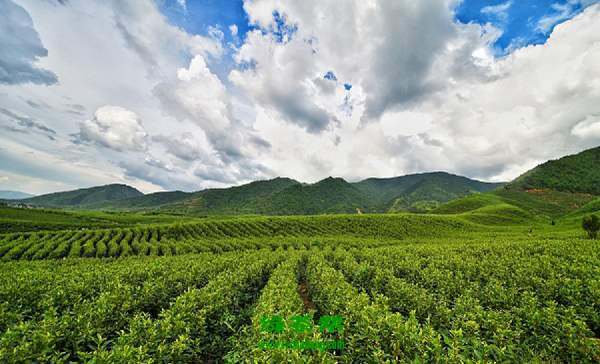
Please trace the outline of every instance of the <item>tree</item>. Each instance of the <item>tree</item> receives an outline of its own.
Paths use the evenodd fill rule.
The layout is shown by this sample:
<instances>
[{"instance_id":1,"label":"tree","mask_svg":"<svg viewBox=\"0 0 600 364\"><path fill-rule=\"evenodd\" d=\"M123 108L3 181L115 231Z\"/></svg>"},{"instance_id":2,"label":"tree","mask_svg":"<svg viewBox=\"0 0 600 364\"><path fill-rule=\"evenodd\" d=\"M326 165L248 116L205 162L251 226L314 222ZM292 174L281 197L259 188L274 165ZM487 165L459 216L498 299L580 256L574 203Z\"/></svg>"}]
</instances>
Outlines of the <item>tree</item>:
<instances>
[{"instance_id":1,"label":"tree","mask_svg":"<svg viewBox=\"0 0 600 364\"><path fill-rule=\"evenodd\" d=\"M590 239L596 239L598 235L598 231L600 230L600 219L595 215L588 215L590 216L585 216L582 221L582 226L583 228L587 233Z\"/></svg>"}]
</instances>

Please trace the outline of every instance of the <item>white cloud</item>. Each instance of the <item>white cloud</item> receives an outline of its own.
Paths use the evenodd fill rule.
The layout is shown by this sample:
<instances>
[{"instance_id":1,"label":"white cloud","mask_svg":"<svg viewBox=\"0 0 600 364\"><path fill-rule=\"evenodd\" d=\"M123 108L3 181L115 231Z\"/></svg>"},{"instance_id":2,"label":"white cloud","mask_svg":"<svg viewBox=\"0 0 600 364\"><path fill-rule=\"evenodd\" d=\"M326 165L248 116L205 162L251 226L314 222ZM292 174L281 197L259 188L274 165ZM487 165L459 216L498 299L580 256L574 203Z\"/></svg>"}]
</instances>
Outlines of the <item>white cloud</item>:
<instances>
[{"instance_id":1,"label":"white cloud","mask_svg":"<svg viewBox=\"0 0 600 364\"><path fill-rule=\"evenodd\" d=\"M598 140L600 143L600 118L597 114L588 116L582 121L578 123L572 128L571 133L576 136L582 138L592 138Z\"/></svg>"},{"instance_id":2,"label":"white cloud","mask_svg":"<svg viewBox=\"0 0 600 364\"><path fill-rule=\"evenodd\" d=\"M499 21L506 22L508 19L508 11L512 5L512 0L506 2L495 5L486 6L481 9L481 13L491 16L495 16Z\"/></svg>"},{"instance_id":3,"label":"white cloud","mask_svg":"<svg viewBox=\"0 0 600 364\"><path fill-rule=\"evenodd\" d=\"M30 15L48 56L39 58L36 67L53 71L61 83L46 87L32 84L0 85L0 107L18 116L22 125L43 125L56 132L51 140L38 133L0 133L0 145L19 146L1 157L0 173L36 192L47 192L41 181L48 179L55 189L115 181L130 183L143 190L170 189L192 190L242 183L254 179L284 175L310 182L332 175L354 179L436 170L443 170L483 179L506 180L541 162L597 145L600 90L600 6L592 6L578 16L555 27L546 45L520 47L504 58L496 58L491 45L502 32L491 25L457 24L452 15L458 0L410 1L352 1L342 8L337 1L247 1L244 5L252 22L260 26L232 49L236 63L227 80L219 76L222 34L213 29L210 36L192 36L169 22L153 1L70 2L64 7L48 1L21 0L17 1ZM73 145L67 137L76 132L85 143ZM41 168L37 157L50 165L61 165L57 171ZM2 113L5 124L15 118ZM324 78L330 70L336 77ZM115 110L102 105L120 105Z\"/></svg>"},{"instance_id":4,"label":"white cloud","mask_svg":"<svg viewBox=\"0 0 600 364\"><path fill-rule=\"evenodd\" d=\"M80 124L80 132L76 136L78 141L83 142L91 142L118 151L145 151L147 148L147 139L148 135L137 115L131 111L121 107L108 105L99 108L95 113L92 119L84 121Z\"/></svg>"},{"instance_id":5,"label":"white cloud","mask_svg":"<svg viewBox=\"0 0 600 364\"><path fill-rule=\"evenodd\" d=\"M181 60L181 54L196 55L205 55L220 56L223 50L219 39L214 36L208 37L197 35L191 35L179 28L169 24L165 16L159 12L154 1L124 1L113 0L114 17L116 26L120 31L127 45L132 48L147 65L150 73L156 77L170 76L165 72L182 65Z\"/></svg>"},{"instance_id":6,"label":"white cloud","mask_svg":"<svg viewBox=\"0 0 600 364\"><path fill-rule=\"evenodd\" d=\"M234 36L234 37L238 35L238 28L236 24L233 24L229 26L229 29L232 36Z\"/></svg>"},{"instance_id":7,"label":"white cloud","mask_svg":"<svg viewBox=\"0 0 600 364\"><path fill-rule=\"evenodd\" d=\"M555 12L554 14L545 16L540 19L537 24L536 29L540 31L545 33L549 32L552 28L554 26L560 22L571 17L574 11L573 7L571 3L562 4L558 3L554 3L551 7Z\"/></svg>"},{"instance_id":8,"label":"white cloud","mask_svg":"<svg viewBox=\"0 0 600 364\"><path fill-rule=\"evenodd\" d=\"M369 110L369 98L388 93L391 101L399 95L387 88L386 81L393 82L395 72L407 72L406 64L389 62L386 80L370 86L384 88L375 92L361 84L360 72L344 72L344 60L356 61L356 70L361 70L361 52L370 45L364 45L351 56L344 56L344 47L331 60L322 54L341 45L345 35L360 31L351 26L342 33L329 29L313 33L326 35L315 41L318 52L296 67L293 61L303 55L296 49L302 41L280 44L259 35L251 35L246 45L241 48L241 56L257 60L258 68L247 70L249 84L243 84L246 74L232 73L233 80L251 95L260 95L254 99L259 110L256 129L272 146L272 155L264 157L265 164L273 170L304 180L313 181L329 175L357 178L374 175L387 176L421 171L444 170L483 179L508 180L541 162L593 146L593 140L582 141L571 135L572 127L588 115L599 112L600 49L597 45L600 39L600 6L594 6L570 21L556 27L547 44L522 48L502 59L494 58L490 45L499 34L492 28L479 28L475 25L454 27L455 37L446 40L442 49L433 53L434 62L423 77L444 81L407 105L392 102L373 126L361 127L359 122ZM283 125L272 111L277 105L263 98L264 88L277 87L276 81L293 88L312 83L317 69L323 72L333 69L339 81L352 83L352 115L345 115L337 109L345 93L340 92L331 98L319 89L308 97L302 96L303 102L324 105L325 110L341 121L337 126L318 135L311 135L292 125ZM265 23L267 12L262 3L255 21ZM370 63L377 63L375 57L384 57L385 53L373 53ZM320 19L327 24L327 17L316 14L307 19ZM327 35L335 34L334 41L327 43ZM346 15L336 13L342 24ZM277 9L283 12L282 2L277 2ZM286 13L290 22L295 13ZM261 63L269 65L265 70L260 68ZM298 34L303 24L298 21ZM342 140L336 145L336 135ZM403 43L399 34L397 44ZM366 75L373 75L367 68Z\"/></svg>"},{"instance_id":9,"label":"white cloud","mask_svg":"<svg viewBox=\"0 0 600 364\"><path fill-rule=\"evenodd\" d=\"M383 115L380 121L383 134L387 136L394 137L401 135L406 136L421 134L429 130L433 124L430 114L420 113L421 112L402 111L397 112L388 112Z\"/></svg>"},{"instance_id":10,"label":"white cloud","mask_svg":"<svg viewBox=\"0 0 600 364\"><path fill-rule=\"evenodd\" d=\"M320 1L318 6L310 2L274 1L246 1L244 5L251 20L262 27L262 31L256 30L249 33L236 58L239 64L251 66L230 74L231 81L275 117L300 126L313 133L319 133L334 127L338 117L335 107L341 102L338 95L331 97L329 90L323 89L321 80L327 71L333 71L339 81L337 87L343 91L343 83L351 83L353 93L363 95L366 110L362 121L377 121L385 111L403 108L416 103L441 89L452 85L447 82L457 77L486 75L490 70L472 54L478 49L485 48L493 39L491 29L473 25L461 25L453 21L454 1L439 0L424 2L403 1L351 2L341 10L337 1ZM282 14L286 27L281 27L280 19L275 19L274 13ZM282 32L289 35L283 42L279 39ZM466 71L449 73L458 69Z\"/></svg>"},{"instance_id":11,"label":"white cloud","mask_svg":"<svg viewBox=\"0 0 600 364\"><path fill-rule=\"evenodd\" d=\"M35 63L39 58L48 56L48 51L44 47L34 26L31 18L28 12L22 7L9 0L0 0L0 51L0 84L14 84L29 83L49 85L58 82L56 75L51 71L37 67Z\"/></svg>"}]
</instances>

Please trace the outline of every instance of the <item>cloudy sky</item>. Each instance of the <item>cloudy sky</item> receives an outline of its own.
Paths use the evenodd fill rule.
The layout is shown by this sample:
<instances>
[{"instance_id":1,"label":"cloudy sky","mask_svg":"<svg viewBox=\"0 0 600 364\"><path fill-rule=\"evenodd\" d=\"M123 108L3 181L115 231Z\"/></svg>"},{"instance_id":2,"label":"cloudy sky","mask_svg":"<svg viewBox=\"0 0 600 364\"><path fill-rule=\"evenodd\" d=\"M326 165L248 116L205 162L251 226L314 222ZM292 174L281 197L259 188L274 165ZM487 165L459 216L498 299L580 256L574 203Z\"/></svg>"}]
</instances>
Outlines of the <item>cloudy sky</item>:
<instances>
[{"instance_id":1,"label":"cloudy sky","mask_svg":"<svg viewBox=\"0 0 600 364\"><path fill-rule=\"evenodd\" d=\"M312 183L328 176L340 176L352 181L371 176L393 176L417 172L441 170L489 181L507 181L541 162L600 145L600 4L593 0L516 0L502 1L456 0L226 0L0 0L0 189L40 193L118 182L130 184L145 192L176 189L190 191L285 176Z\"/></svg>"}]
</instances>

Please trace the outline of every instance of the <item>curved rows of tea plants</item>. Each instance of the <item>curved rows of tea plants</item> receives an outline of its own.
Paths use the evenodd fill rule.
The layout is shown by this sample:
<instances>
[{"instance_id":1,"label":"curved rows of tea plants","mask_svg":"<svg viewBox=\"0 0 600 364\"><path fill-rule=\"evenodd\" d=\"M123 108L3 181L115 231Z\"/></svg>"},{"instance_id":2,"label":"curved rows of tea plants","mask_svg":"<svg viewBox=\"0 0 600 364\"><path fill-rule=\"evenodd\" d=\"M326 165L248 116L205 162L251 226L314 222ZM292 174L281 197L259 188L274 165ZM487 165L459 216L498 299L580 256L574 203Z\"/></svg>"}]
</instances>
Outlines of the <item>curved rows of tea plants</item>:
<instances>
[{"instance_id":1,"label":"curved rows of tea plants","mask_svg":"<svg viewBox=\"0 0 600 364\"><path fill-rule=\"evenodd\" d=\"M266 248L265 241L283 237L287 239L301 239L305 237L349 237L375 239L386 241L401 239L410 236L431 236L445 231L465 229L468 225L464 222L450 217L394 215L355 216L340 216L287 217L273 218L244 218L171 225L150 225L141 227L89 230L75 230L0 234L0 259L4 261L19 260L58 259L68 257L104 258L110 257L179 255L189 253L212 252L216 253L232 250ZM255 240L249 246L247 240Z\"/></svg>"},{"instance_id":2,"label":"curved rows of tea plants","mask_svg":"<svg viewBox=\"0 0 600 364\"><path fill-rule=\"evenodd\" d=\"M263 250L252 240L245 243L253 248L246 251L116 259L78 259L4 262L0 264L0 362L166 362L226 361L231 362L468 362L597 362L600 358L598 314L600 310L600 251L593 241L532 240L517 243L496 238L496 244L446 242L365 247L353 241L307 247L303 245L266 245ZM268 341L344 341L344 349L327 350L267 349L259 344ZM113 238L135 242L135 232L123 230L109 238L92 231L73 232L55 243L76 242L88 235L97 242L104 241L108 251ZM317 324L322 318L336 315L344 319L339 331L321 331ZM281 332L264 332L261 321L276 315L282 317L285 327ZM303 317L315 325L302 332L289 331L293 317ZM159 242L161 232L144 231L137 243ZM43 245L54 238L49 235Z\"/></svg>"}]
</instances>

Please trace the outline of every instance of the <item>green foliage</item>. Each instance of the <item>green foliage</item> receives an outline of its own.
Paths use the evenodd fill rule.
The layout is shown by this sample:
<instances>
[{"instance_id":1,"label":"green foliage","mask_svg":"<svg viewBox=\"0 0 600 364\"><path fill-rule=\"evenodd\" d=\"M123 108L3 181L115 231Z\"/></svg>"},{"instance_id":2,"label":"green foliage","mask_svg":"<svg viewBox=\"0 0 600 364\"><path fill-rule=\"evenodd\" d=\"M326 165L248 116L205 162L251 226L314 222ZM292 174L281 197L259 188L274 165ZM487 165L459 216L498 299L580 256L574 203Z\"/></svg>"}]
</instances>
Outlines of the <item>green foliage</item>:
<instances>
[{"instance_id":1,"label":"green foliage","mask_svg":"<svg viewBox=\"0 0 600 364\"><path fill-rule=\"evenodd\" d=\"M42 259L54 247L63 247L57 255L66 255L68 243L80 242L84 248L106 244L108 256L112 242L119 240L119 259L76 259L3 262L0 266L0 362L283 362L596 362L600 349L594 337L600 336L600 287L596 269L600 264L600 254L594 242L580 239L553 239L499 234L492 238L484 231L459 238L458 231L431 224L450 221L445 217L418 216L422 221L382 215L376 218L390 223L389 227L373 218L287 218L227 220L213 223L125 229L0 235L0 250ZM288 329L291 316L306 315L313 324L328 315L340 315L344 321L343 331L328 333L314 329L303 332L264 333L260 328L260 318L271 315L282 316ZM344 340L344 350L269 350L258 348L259 341L270 340ZM411 240L393 240L393 227L405 221L409 224L424 223L441 234L417 232ZM144 243L160 255L165 249L183 255L158 257L122 257L125 245L141 254ZM314 230L316 221L324 232L334 224L337 237L309 238L301 233ZM377 223L381 224L368 233L376 238L350 237L354 233ZM234 237L251 233L254 237Z\"/></svg>"},{"instance_id":2,"label":"green foliage","mask_svg":"<svg viewBox=\"0 0 600 364\"><path fill-rule=\"evenodd\" d=\"M221 220L208 220L200 222L177 223L170 225L147 225L133 229L125 228L78 230L77 239L73 236L76 231L69 230L54 232L0 234L0 241L5 241L0 247L0 257L5 260L73 257L98 258L108 257L117 258L125 252L125 256L134 255L169 255L192 252L211 251L215 252L242 249L254 249L258 247L245 247L238 239L260 239L258 248L265 247L265 238L284 237L298 239L302 237L308 239L346 237L376 239L400 239L413 236L432 236L469 229L478 229L465 221L447 216L405 215L334 215L310 216L234 218ZM32 255L22 255L28 249L32 249ZM207 241L220 243L207 246ZM38 249L44 253L37 254Z\"/></svg>"},{"instance_id":3,"label":"green foliage","mask_svg":"<svg viewBox=\"0 0 600 364\"><path fill-rule=\"evenodd\" d=\"M483 194L475 194L454 200L444 204L432 211L433 213L446 214L458 214L473 211L484 207L498 204L504 202L497 195L490 193Z\"/></svg>"},{"instance_id":4,"label":"green foliage","mask_svg":"<svg viewBox=\"0 0 600 364\"><path fill-rule=\"evenodd\" d=\"M489 191L504 185L500 183L487 183L474 180L464 177L442 172L434 172L432 173L415 174L391 178L370 178L355 184L356 187L369 194L369 196L376 199L381 203L388 203L399 196L405 196L407 201L426 200L436 200L442 202L471 193L472 191L483 192Z\"/></svg>"},{"instance_id":5,"label":"green foliage","mask_svg":"<svg viewBox=\"0 0 600 364\"><path fill-rule=\"evenodd\" d=\"M196 218L170 214L163 214L152 212L115 212L85 211L81 210L75 211L70 211L54 209L41 209L35 208L31 209L7 207L0 207L0 233L27 231L34 231L51 230L103 228L121 226L130 226L138 224L161 223L170 223L178 221L197 221L201 218Z\"/></svg>"},{"instance_id":6,"label":"green foliage","mask_svg":"<svg viewBox=\"0 0 600 364\"><path fill-rule=\"evenodd\" d=\"M349 183L343 179L330 177L313 184L303 184L289 178L277 178L270 180L254 182L236 187L204 190L193 193L177 191L156 193L145 195L124 185L112 185L39 196L25 201L38 206L117 211L158 211L181 214L210 215L238 215L242 214L283 215L338 213L354 213L359 209L363 212L428 211L436 207L440 203L476 192L489 191L501 185L496 183L485 183L441 172L437 172L383 179L368 179L355 183Z\"/></svg>"},{"instance_id":7,"label":"green foliage","mask_svg":"<svg viewBox=\"0 0 600 364\"><path fill-rule=\"evenodd\" d=\"M132 213L62 212L35 210L8 211L12 217L40 217L39 227L60 218L71 230L0 233L0 362L92 362L113 363L136 362L324 362L451 362L597 362L600 357L600 276L600 252L595 242L580 238L579 226L567 226L562 218L552 227L547 216L596 211L588 195L552 191L541 193L506 190L490 193L474 194L438 207L435 214L388 214L205 218L201 219ZM345 348L328 350L266 349L258 345L266 340L299 341L343 340ZM297 316L315 324L330 316L343 317L343 330L323 332L316 326L301 332L289 329ZM262 317L281 316L285 328L281 333L261 330ZM346 182L330 178L315 188L330 192L347 190ZM348 202L333 195L327 204L340 200L340 207ZM598 229L598 218L586 218ZM428 203L417 201L412 204L426 208Z\"/></svg>"},{"instance_id":8,"label":"green foliage","mask_svg":"<svg viewBox=\"0 0 600 364\"><path fill-rule=\"evenodd\" d=\"M111 184L109 185L87 188L70 191L53 193L34 197L22 200L29 204L50 207L66 207L83 206L107 201L123 199L143 195L141 192L132 187L121 184Z\"/></svg>"},{"instance_id":9,"label":"green foliage","mask_svg":"<svg viewBox=\"0 0 600 364\"><path fill-rule=\"evenodd\" d=\"M600 219L595 215L588 215L590 216L585 216L582 220L582 227L586 232L587 233L589 238L592 239L596 239L598 235L598 231L600 231Z\"/></svg>"},{"instance_id":10,"label":"green foliage","mask_svg":"<svg viewBox=\"0 0 600 364\"><path fill-rule=\"evenodd\" d=\"M569 216L578 217L582 216L583 215L591 213L600 212L600 198L597 198L593 200L584 205L580 208L570 213Z\"/></svg>"},{"instance_id":11,"label":"green foliage","mask_svg":"<svg viewBox=\"0 0 600 364\"><path fill-rule=\"evenodd\" d=\"M551 189L559 191L586 193L600 196L600 170L598 167L600 164L600 147L596 147L577 154L546 162L527 172L505 187L509 189L525 190L532 189Z\"/></svg>"}]
</instances>

